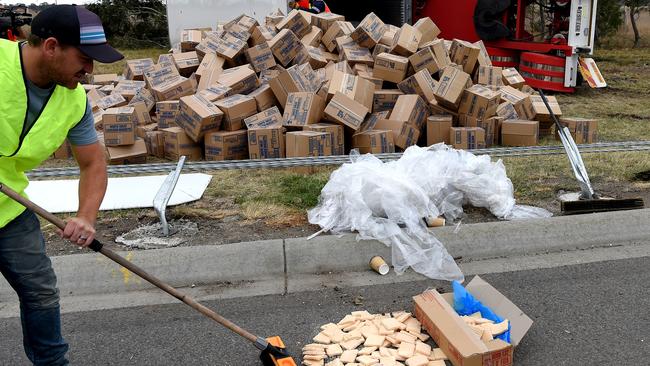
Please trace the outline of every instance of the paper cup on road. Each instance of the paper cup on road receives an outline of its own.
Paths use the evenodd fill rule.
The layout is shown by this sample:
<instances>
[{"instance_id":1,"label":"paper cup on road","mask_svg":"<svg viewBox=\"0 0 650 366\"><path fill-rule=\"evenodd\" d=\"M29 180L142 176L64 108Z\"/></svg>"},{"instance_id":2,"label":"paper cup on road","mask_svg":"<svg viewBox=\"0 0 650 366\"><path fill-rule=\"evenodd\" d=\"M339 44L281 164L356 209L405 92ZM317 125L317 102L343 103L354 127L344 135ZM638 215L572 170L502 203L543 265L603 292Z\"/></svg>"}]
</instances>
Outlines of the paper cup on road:
<instances>
[{"instance_id":1,"label":"paper cup on road","mask_svg":"<svg viewBox=\"0 0 650 366\"><path fill-rule=\"evenodd\" d=\"M389 266L381 256L374 256L370 261L369 266L375 271L381 275L386 275L389 271Z\"/></svg>"}]
</instances>

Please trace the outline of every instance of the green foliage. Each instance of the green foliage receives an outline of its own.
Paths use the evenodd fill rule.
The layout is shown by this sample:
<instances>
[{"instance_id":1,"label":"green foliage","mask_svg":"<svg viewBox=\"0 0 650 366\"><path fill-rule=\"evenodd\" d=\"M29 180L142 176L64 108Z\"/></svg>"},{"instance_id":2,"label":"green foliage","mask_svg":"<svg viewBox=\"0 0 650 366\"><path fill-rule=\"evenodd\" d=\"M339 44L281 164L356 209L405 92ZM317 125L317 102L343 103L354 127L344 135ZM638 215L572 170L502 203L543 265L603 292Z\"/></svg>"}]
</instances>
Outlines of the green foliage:
<instances>
[{"instance_id":1,"label":"green foliage","mask_svg":"<svg viewBox=\"0 0 650 366\"><path fill-rule=\"evenodd\" d=\"M314 207L318 202L318 198L322 189L329 179L328 175L322 174L309 175L289 174L281 177L277 182L280 188L279 193L274 197L274 201L289 207L300 209L306 209Z\"/></svg>"},{"instance_id":2,"label":"green foliage","mask_svg":"<svg viewBox=\"0 0 650 366\"><path fill-rule=\"evenodd\" d=\"M112 45L123 48L138 48L153 47L168 48L169 44L167 23L166 6L162 0L102 0L98 2L86 5L87 8L97 14L102 20L106 34Z\"/></svg>"},{"instance_id":3,"label":"green foliage","mask_svg":"<svg viewBox=\"0 0 650 366\"><path fill-rule=\"evenodd\" d=\"M600 40L605 37L615 34L623 23L623 9L619 0L599 0L597 7L597 19L596 23L597 27L597 40Z\"/></svg>"}]
</instances>

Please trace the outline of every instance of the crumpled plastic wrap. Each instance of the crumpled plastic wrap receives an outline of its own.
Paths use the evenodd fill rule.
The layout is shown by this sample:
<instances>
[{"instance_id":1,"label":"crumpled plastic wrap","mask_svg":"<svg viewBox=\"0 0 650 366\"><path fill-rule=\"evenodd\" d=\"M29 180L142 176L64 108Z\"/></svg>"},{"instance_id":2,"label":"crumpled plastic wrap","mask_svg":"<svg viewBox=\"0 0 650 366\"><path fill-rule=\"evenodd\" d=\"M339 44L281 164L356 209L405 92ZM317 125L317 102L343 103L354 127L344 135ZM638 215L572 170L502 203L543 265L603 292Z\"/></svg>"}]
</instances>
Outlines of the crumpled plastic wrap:
<instances>
[{"instance_id":1,"label":"crumpled plastic wrap","mask_svg":"<svg viewBox=\"0 0 650 366\"><path fill-rule=\"evenodd\" d=\"M358 239L374 239L392 247L392 263L397 273L401 274L409 267L421 274L433 279L464 281L463 274L444 246L428 229L423 218L444 215L447 220L455 220L463 214L463 203L486 208L500 219L509 220L524 218L550 217L552 213L540 208L516 205L513 195L513 186L500 159L494 163L488 155L477 156L463 150L455 150L440 143L427 148L412 146L407 149L399 160L384 163L371 154L361 155L353 151L350 161L332 173L328 182L322 190L317 207L308 211L309 222L335 234L353 231L358 231Z\"/></svg>"}]
</instances>

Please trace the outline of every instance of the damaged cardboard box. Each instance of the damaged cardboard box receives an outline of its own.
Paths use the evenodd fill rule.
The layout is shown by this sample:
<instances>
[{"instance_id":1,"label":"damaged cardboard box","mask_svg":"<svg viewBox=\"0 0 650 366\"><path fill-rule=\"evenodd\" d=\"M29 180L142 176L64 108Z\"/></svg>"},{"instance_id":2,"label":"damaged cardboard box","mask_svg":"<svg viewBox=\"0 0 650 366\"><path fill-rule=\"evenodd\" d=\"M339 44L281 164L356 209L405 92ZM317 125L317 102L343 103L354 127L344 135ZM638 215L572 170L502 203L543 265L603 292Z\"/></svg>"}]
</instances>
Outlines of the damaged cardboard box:
<instances>
[{"instance_id":1,"label":"damaged cardboard box","mask_svg":"<svg viewBox=\"0 0 650 366\"><path fill-rule=\"evenodd\" d=\"M470 327L465 323L454 309L454 300L453 293L439 293L434 288L414 297L414 315L435 342L442 350L454 366L482 366L490 364L504 366L512 366L514 362L514 349L521 341L532 325L533 321L511 301L479 276L475 276L466 286L466 290L476 299L489 308L500 317L508 320L511 328L510 344L498 338L483 342Z\"/></svg>"}]
</instances>

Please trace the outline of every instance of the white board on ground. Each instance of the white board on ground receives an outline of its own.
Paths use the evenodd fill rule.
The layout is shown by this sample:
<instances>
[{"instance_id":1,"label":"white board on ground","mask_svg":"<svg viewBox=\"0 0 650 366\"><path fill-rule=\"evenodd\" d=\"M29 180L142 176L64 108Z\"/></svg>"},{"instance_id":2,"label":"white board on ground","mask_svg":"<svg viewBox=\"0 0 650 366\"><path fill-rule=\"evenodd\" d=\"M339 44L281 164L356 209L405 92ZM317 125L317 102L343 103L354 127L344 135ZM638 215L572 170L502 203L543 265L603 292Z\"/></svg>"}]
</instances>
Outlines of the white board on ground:
<instances>
[{"instance_id":1,"label":"white board on ground","mask_svg":"<svg viewBox=\"0 0 650 366\"><path fill-rule=\"evenodd\" d=\"M107 191L101 206L99 210L114 210L121 209L153 207L153 199L167 176L163 175L152 176L132 177L109 178ZM31 181L26 191L31 200L52 213L74 212L78 211L78 179L60 180ZM168 204L170 206L186 203L200 199L211 180L211 175L196 173L191 174L181 174Z\"/></svg>"}]
</instances>

